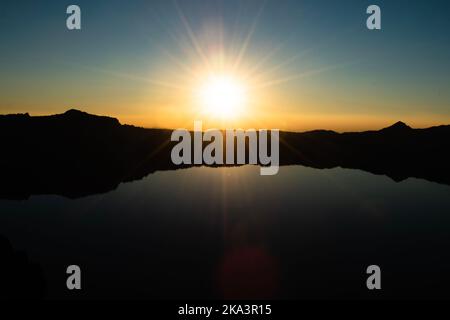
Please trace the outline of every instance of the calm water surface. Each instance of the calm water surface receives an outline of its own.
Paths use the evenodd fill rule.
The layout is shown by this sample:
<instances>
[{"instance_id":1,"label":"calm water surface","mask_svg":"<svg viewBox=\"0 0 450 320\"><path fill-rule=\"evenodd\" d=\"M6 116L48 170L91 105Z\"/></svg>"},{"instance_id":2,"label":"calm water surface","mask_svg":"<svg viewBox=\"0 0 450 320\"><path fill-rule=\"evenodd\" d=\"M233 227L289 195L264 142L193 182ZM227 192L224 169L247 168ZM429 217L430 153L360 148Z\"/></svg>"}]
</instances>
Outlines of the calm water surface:
<instances>
[{"instance_id":1,"label":"calm water surface","mask_svg":"<svg viewBox=\"0 0 450 320\"><path fill-rule=\"evenodd\" d=\"M139 181L122 184L113 192L72 200L53 195L35 196L25 201L0 200L0 234L9 239L15 251L24 251L29 259L43 267L47 298L349 298L360 297L367 298L450 297L450 191L450 187L412 178L398 184L387 177L346 169L319 170L298 166L282 167L276 176L260 176L258 167L245 166L236 168L196 168L155 173ZM368 292L365 286L367 265L378 264L382 270L382 292ZM78 264L82 270L82 291L70 293L66 288L66 266Z\"/></svg>"}]
</instances>

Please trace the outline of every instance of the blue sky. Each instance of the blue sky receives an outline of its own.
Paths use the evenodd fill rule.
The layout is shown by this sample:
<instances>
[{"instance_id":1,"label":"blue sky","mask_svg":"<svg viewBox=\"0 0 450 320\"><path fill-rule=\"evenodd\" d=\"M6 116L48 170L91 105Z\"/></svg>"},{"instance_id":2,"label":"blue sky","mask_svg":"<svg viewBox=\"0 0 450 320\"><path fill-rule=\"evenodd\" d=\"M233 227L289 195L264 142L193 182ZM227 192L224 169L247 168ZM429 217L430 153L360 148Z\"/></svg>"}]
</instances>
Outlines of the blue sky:
<instances>
[{"instance_id":1,"label":"blue sky","mask_svg":"<svg viewBox=\"0 0 450 320\"><path fill-rule=\"evenodd\" d=\"M349 117L348 123L341 119L336 129L352 127L350 121L363 121L376 124L401 118L423 125L450 120L450 18L450 3L446 1L335 1L271 0L263 1L209 0L147 1L141 0L119 1L110 0L78 1L18 1L2 0L0 7L0 113L27 112L39 114L61 112L73 106L90 112L114 115L125 121L147 126L163 126L172 111L178 112L189 118L188 106L178 102L185 96L167 88L161 88L158 82L184 86L186 81L177 79L184 72L177 63L194 67L201 64L201 57L195 48L192 34L206 56L220 42L223 53L232 60L238 57L245 42L249 39L242 58L247 69L259 64L266 82L275 82L269 89L271 97L260 99L261 119L271 113L297 119L298 124L284 121L272 124L300 130L302 116L316 123L324 118L331 126L333 117ZM82 31L70 31L65 28L66 7L71 4L80 5L82 13ZM365 27L366 9L369 4L378 4L382 11L382 31L370 31ZM269 75L263 73L268 70L274 70ZM270 107L263 104L270 100Z\"/></svg>"}]
</instances>

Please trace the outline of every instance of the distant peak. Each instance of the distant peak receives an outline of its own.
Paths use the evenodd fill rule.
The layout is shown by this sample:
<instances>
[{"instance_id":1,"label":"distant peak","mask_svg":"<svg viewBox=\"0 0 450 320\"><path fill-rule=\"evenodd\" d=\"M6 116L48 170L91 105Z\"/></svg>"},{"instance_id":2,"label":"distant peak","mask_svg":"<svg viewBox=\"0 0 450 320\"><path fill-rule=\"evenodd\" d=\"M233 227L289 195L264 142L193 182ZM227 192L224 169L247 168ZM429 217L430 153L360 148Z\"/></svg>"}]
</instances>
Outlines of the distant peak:
<instances>
[{"instance_id":1,"label":"distant peak","mask_svg":"<svg viewBox=\"0 0 450 320\"><path fill-rule=\"evenodd\" d=\"M84 114L82 115L87 115L87 113L76 109L70 109L68 110L63 114L68 115L79 115Z\"/></svg>"},{"instance_id":2,"label":"distant peak","mask_svg":"<svg viewBox=\"0 0 450 320\"><path fill-rule=\"evenodd\" d=\"M394 131L404 130L408 130L412 128L403 122L401 121L399 121L394 124L386 128L382 129L383 131L390 130L388 131L396 130Z\"/></svg>"},{"instance_id":3,"label":"distant peak","mask_svg":"<svg viewBox=\"0 0 450 320\"><path fill-rule=\"evenodd\" d=\"M410 128L412 128L408 126L408 125L401 121L399 121L397 122L390 127L397 127Z\"/></svg>"}]
</instances>

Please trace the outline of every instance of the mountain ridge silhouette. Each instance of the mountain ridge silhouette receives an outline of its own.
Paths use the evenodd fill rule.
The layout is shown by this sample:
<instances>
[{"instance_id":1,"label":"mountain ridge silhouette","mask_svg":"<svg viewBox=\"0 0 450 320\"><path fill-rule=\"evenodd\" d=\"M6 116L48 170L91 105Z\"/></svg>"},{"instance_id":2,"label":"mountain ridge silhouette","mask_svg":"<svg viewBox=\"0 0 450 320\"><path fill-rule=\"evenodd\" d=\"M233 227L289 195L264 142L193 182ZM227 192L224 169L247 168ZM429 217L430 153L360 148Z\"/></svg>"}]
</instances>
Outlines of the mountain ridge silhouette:
<instances>
[{"instance_id":1,"label":"mountain ridge silhouette","mask_svg":"<svg viewBox=\"0 0 450 320\"><path fill-rule=\"evenodd\" d=\"M116 118L93 115L73 108L64 113L46 116L31 116L27 113L21 114L0 115L0 134L3 140L2 157L0 157L0 198L11 199L25 199L34 194L57 194L72 198L111 191L121 183L143 178L147 175L160 170L172 170L190 167L194 165L175 166L171 161L170 152L176 142L170 141L172 130L166 129L149 129L122 124ZM414 129L400 121L390 126L377 131L349 132L340 133L328 130L316 130L304 132L280 132L280 165L302 165L320 169L337 167L359 169L376 174L386 175L398 182L409 177L421 178L431 181L450 185L450 172L448 166L450 162L450 124L421 129Z\"/></svg>"}]
</instances>

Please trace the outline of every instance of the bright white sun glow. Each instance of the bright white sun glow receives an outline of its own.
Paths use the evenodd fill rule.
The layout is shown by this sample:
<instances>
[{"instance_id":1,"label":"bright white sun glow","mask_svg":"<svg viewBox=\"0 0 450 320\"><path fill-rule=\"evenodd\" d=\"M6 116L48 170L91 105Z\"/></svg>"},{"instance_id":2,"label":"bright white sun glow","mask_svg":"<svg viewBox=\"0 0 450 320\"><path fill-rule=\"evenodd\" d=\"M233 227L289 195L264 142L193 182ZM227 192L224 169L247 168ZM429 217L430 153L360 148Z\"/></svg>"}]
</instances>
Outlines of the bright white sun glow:
<instances>
[{"instance_id":1,"label":"bright white sun glow","mask_svg":"<svg viewBox=\"0 0 450 320\"><path fill-rule=\"evenodd\" d=\"M245 106L246 102L246 87L236 79L227 75L216 75L208 78L206 82L200 87L199 94L200 102L205 111L211 116L222 118L229 118L236 117L242 110Z\"/></svg>"}]
</instances>

